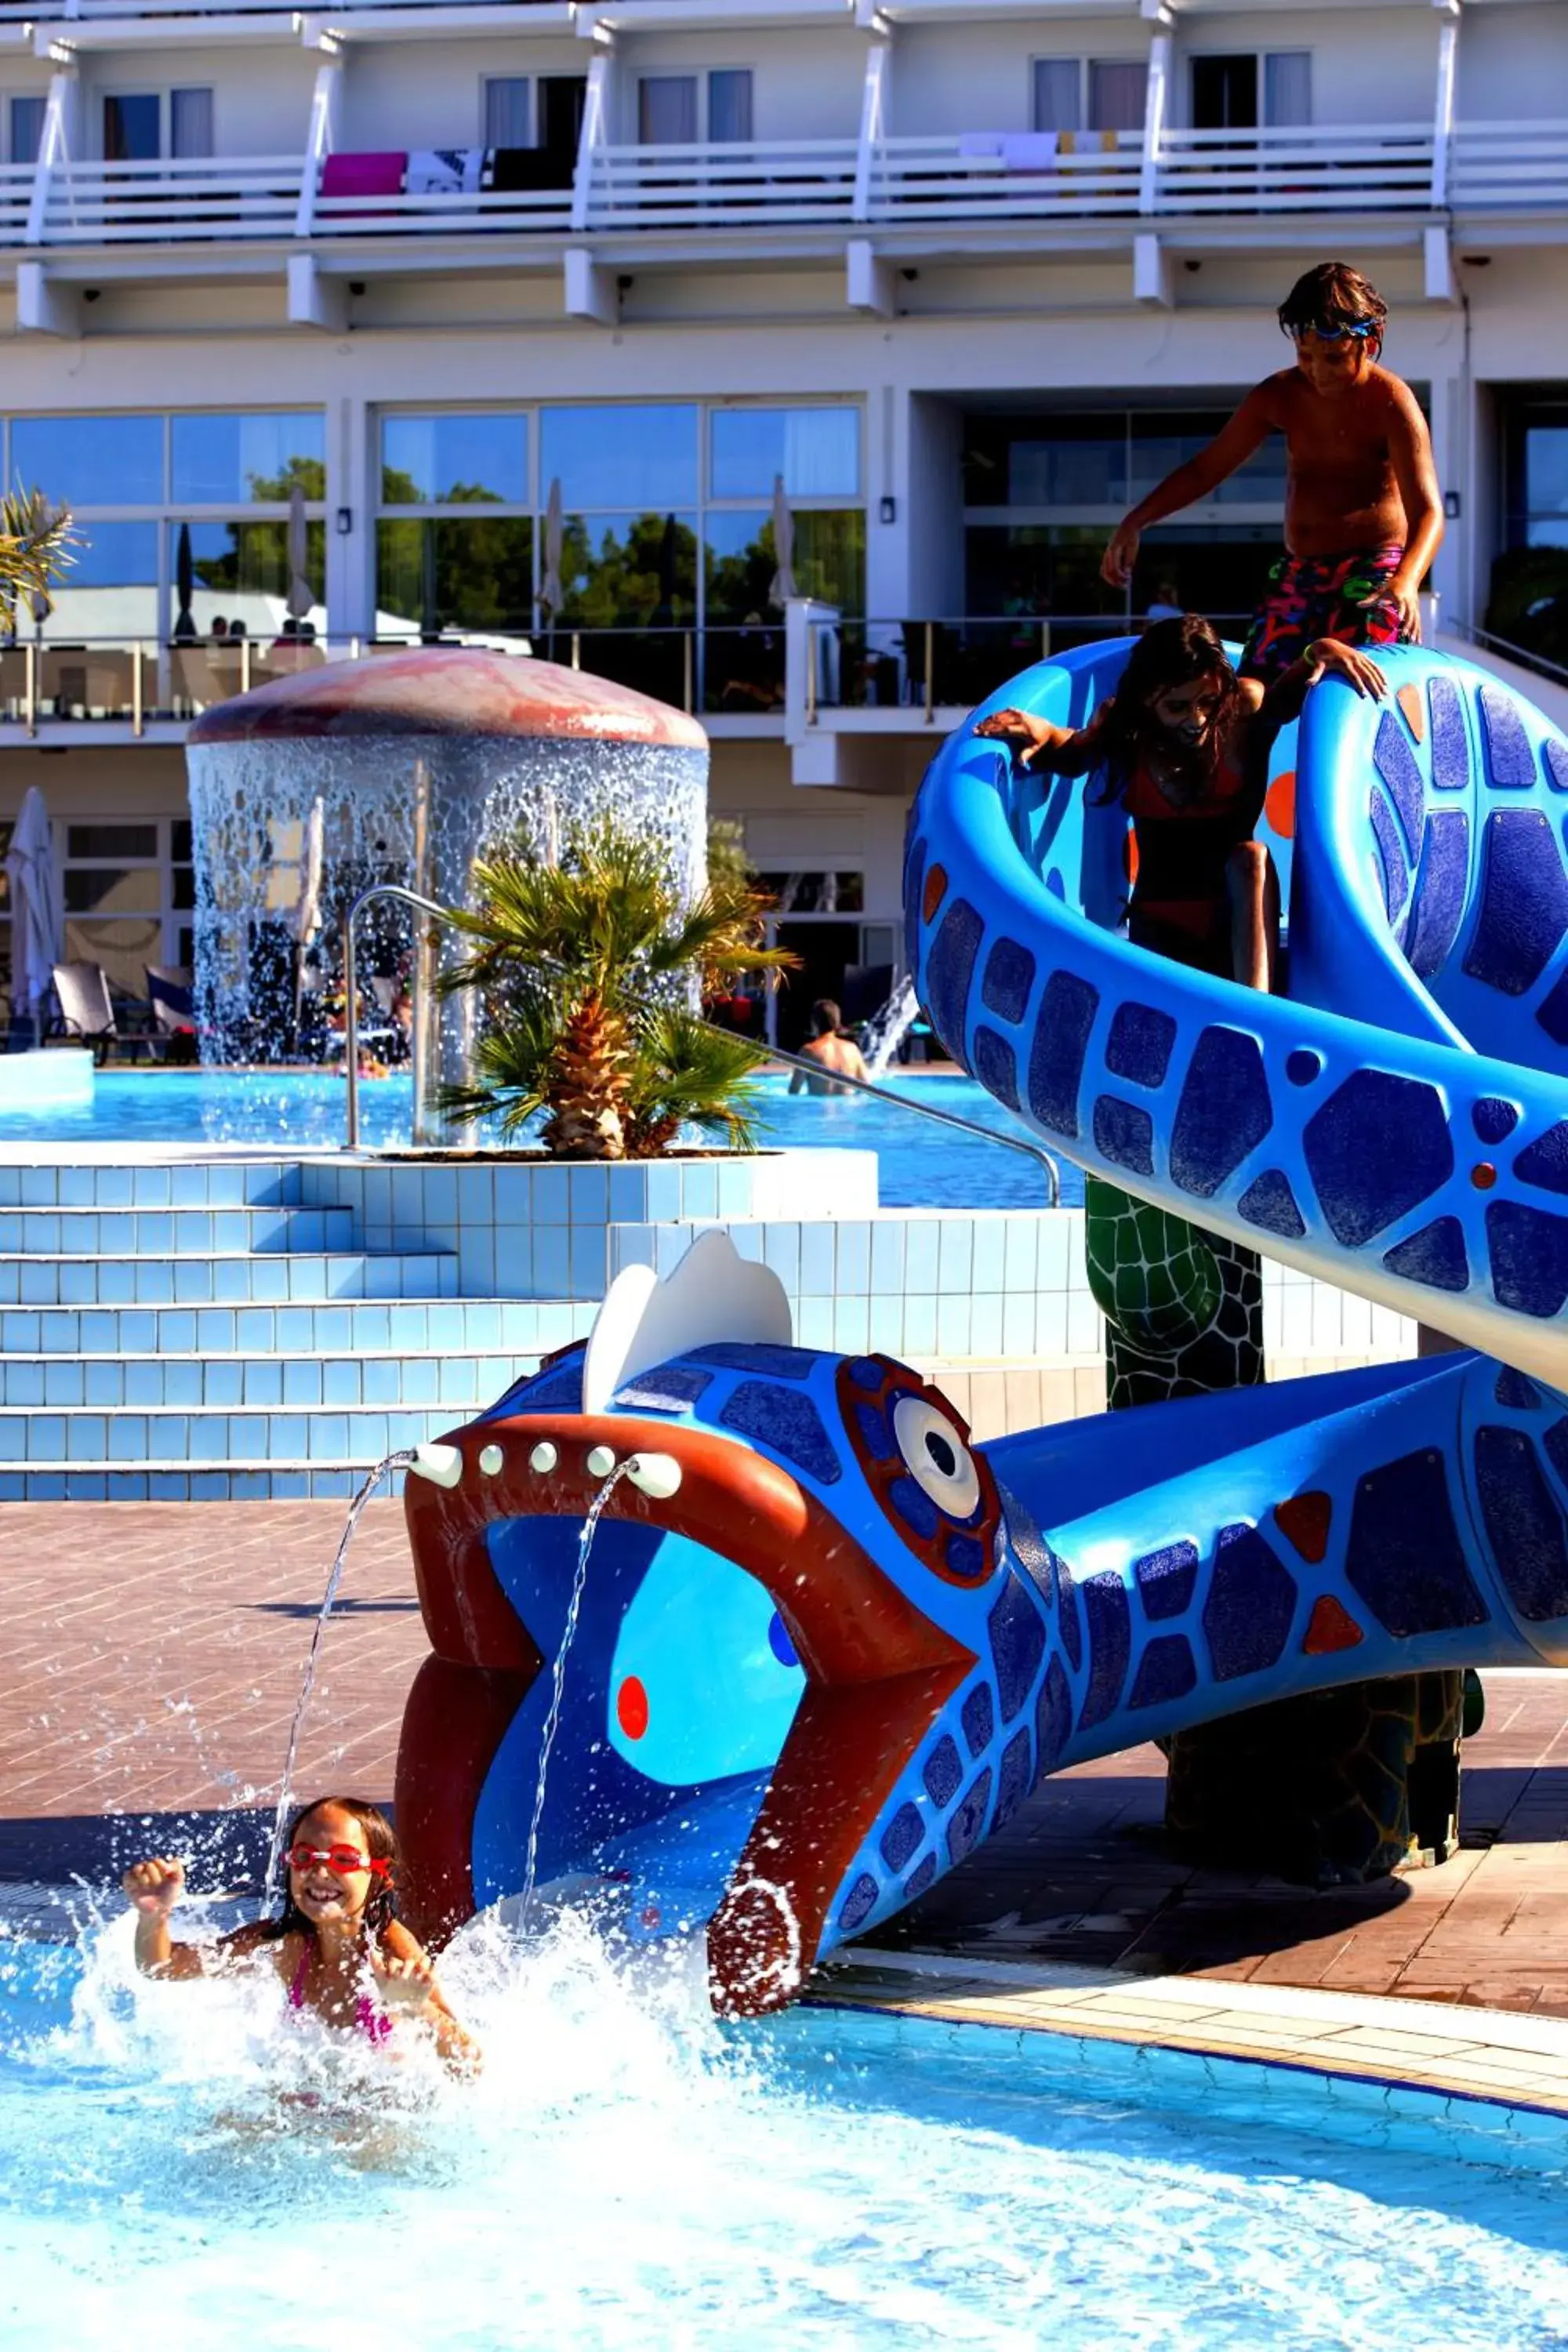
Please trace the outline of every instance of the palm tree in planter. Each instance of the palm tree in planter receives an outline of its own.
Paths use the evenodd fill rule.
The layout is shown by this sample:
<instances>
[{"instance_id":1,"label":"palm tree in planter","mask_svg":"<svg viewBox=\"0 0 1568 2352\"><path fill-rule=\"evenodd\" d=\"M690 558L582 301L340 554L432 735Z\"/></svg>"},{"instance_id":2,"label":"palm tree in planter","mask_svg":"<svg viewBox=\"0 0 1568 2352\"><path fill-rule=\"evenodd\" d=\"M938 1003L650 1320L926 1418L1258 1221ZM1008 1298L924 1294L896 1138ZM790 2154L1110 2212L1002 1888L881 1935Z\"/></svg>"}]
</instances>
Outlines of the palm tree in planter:
<instances>
[{"instance_id":1,"label":"palm tree in planter","mask_svg":"<svg viewBox=\"0 0 1568 2352\"><path fill-rule=\"evenodd\" d=\"M505 850L474 866L475 911L452 911L451 921L474 943L471 954L445 975L442 992L473 992L484 1015L468 1084L442 1090L442 1108L458 1124L494 1118L509 1138L542 1112L541 1142L553 1157L647 1159L670 1148L683 1124L738 1149L752 1149L756 1046L711 1030L688 1009L688 983L697 978L706 989L749 973L776 973L798 961L791 953L762 945L761 919L773 903L742 873L721 873L691 906L684 908L652 845L605 818L568 836L556 864Z\"/></svg>"}]
</instances>

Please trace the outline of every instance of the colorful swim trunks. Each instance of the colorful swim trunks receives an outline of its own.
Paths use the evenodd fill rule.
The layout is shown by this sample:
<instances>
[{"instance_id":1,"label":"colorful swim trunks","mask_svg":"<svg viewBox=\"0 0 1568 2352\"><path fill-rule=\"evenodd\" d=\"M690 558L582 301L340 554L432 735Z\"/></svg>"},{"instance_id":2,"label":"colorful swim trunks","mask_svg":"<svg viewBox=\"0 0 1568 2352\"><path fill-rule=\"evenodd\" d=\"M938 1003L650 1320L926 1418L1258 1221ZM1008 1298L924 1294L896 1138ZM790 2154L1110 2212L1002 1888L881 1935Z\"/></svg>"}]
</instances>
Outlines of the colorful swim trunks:
<instances>
[{"instance_id":1,"label":"colorful swim trunks","mask_svg":"<svg viewBox=\"0 0 1568 2352\"><path fill-rule=\"evenodd\" d=\"M1323 635L1356 646L1389 646L1400 642L1402 631L1397 611L1392 602L1363 603L1389 581L1404 559L1404 548L1393 544L1381 549L1319 558L1282 557L1271 569L1268 589L1253 622L1238 667L1240 675L1270 684L1301 656L1307 645Z\"/></svg>"}]
</instances>

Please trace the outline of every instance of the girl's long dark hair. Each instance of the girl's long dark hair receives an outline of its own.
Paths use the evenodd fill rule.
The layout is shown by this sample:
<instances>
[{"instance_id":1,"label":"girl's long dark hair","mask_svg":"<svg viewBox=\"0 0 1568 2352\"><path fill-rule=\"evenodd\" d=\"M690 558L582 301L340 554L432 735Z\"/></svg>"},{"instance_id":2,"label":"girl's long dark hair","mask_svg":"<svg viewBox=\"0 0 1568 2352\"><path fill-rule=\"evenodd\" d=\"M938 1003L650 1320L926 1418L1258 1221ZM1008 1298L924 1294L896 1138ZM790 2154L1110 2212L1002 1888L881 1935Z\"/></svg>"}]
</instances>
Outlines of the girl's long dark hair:
<instances>
[{"instance_id":1,"label":"girl's long dark hair","mask_svg":"<svg viewBox=\"0 0 1568 2352\"><path fill-rule=\"evenodd\" d=\"M1157 757L1178 805L1201 797L1213 773L1213 746L1224 743L1235 729L1243 703L1239 684L1222 643L1209 622L1200 614L1188 614L1151 624L1134 645L1109 707L1095 731L1094 741L1105 779L1100 803L1120 800L1137 769L1152 754ZM1223 694L1206 744L1190 748L1180 744L1152 716L1152 702L1167 690L1213 677Z\"/></svg>"},{"instance_id":2,"label":"girl's long dark hair","mask_svg":"<svg viewBox=\"0 0 1568 2352\"><path fill-rule=\"evenodd\" d=\"M396 1834L383 1810L369 1801L351 1796L331 1795L316 1798L300 1807L289 1822L283 1845L281 1860L283 1907L280 1915L264 1923L263 1931L268 1939L279 1939L294 1931L314 1937L315 1927L292 1899L287 1857L297 1841L302 1823L314 1813L329 1806L350 1815L363 1828L369 1858L387 1864L386 1874L375 1874L363 1916L363 1926L369 1937L379 1939L396 1914L395 1879L402 1861Z\"/></svg>"}]
</instances>

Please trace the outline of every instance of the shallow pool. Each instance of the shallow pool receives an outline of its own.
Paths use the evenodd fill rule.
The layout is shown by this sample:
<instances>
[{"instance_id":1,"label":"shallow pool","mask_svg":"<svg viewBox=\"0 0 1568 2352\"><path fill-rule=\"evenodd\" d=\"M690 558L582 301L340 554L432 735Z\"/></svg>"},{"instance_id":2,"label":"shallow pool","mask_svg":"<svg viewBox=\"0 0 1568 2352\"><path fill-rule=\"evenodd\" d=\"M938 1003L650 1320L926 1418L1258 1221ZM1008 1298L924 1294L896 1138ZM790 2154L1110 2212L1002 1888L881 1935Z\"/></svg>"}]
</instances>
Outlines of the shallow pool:
<instances>
[{"instance_id":1,"label":"shallow pool","mask_svg":"<svg viewBox=\"0 0 1568 2352\"><path fill-rule=\"evenodd\" d=\"M1129 2051L818 2010L737 2032L715 2027L687 1962L628 1984L584 1930L568 1926L527 1955L480 1932L444 1964L448 1990L486 2044L487 2072L472 2087L335 2049L284 2019L277 1984L147 1986L131 1969L128 1916L89 1932L85 1953L16 1937L0 1946L0 2306L13 2342L82 2347L152 2334L171 2346L297 2347L339 2329L391 2331L410 2344L490 2352L519 2345L679 2352L900 2347L1268 2352L1538 2352L1568 2343L1568 2213L1558 2144L1532 2150L1537 2169L1508 2169L1446 2156L1440 2123L1391 2126L1372 2105L1332 2122L1314 2077L1254 2100L1240 2085L1264 2070L1171 2056L1140 2089Z\"/></svg>"},{"instance_id":2,"label":"shallow pool","mask_svg":"<svg viewBox=\"0 0 1568 2352\"><path fill-rule=\"evenodd\" d=\"M0 1142L183 1143L331 1149L342 1143L345 1093L342 1078L327 1072L158 1071L100 1072L91 1108L0 1116ZM1037 1163L1017 1152L946 1129L875 1098L791 1097L785 1080L763 1079L763 1141L777 1145L829 1145L873 1150L878 1153L883 1206L1032 1207L1045 1204L1044 1175ZM898 1076L889 1082L902 1097L926 1101L993 1130L1023 1136L1026 1131L973 1082L959 1076ZM371 1148L408 1144L411 1121L411 1084L406 1073L361 1083L361 1136ZM1061 1171L1064 1202L1082 1200L1082 1176L1064 1162Z\"/></svg>"}]
</instances>

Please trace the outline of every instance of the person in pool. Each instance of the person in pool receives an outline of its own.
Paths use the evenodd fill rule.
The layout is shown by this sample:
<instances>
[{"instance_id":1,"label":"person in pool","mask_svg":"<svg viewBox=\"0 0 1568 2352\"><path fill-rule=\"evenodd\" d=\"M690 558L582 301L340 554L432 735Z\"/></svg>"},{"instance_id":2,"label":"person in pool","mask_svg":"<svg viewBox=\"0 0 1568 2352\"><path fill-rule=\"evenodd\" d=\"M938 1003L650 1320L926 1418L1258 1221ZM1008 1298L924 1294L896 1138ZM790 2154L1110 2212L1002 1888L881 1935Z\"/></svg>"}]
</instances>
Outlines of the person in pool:
<instances>
[{"instance_id":1,"label":"person in pool","mask_svg":"<svg viewBox=\"0 0 1568 2352\"><path fill-rule=\"evenodd\" d=\"M1104 554L1101 576L1115 588L1130 584L1143 530L1212 495L1277 430L1286 438L1285 556L1276 563L1241 656L1240 673L1268 684L1280 678L1311 640L1331 637L1361 646L1420 640L1417 590L1443 539L1443 512L1426 423L1409 386L1380 363L1388 306L1363 274L1343 262L1329 262L1304 273L1278 310L1279 326L1295 344L1295 362L1254 386L1214 441L1157 485L1120 523Z\"/></svg>"},{"instance_id":2,"label":"person in pool","mask_svg":"<svg viewBox=\"0 0 1568 2352\"><path fill-rule=\"evenodd\" d=\"M1189 966L1264 990L1271 987L1279 915L1278 881L1266 848L1252 837L1265 799L1269 751L1280 729L1299 716L1308 689L1327 674L1341 677L1359 694L1380 698L1387 691L1384 675L1365 654L1330 638L1316 639L1269 688L1237 674L1209 621L1191 614L1152 624L1134 644L1115 691L1084 730L1068 730L1010 708L980 719L976 735L1007 741L1028 767L1060 775L1102 774L1104 801L1120 801L1131 820L1138 855L1127 922L1131 941Z\"/></svg>"},{"instance_id":3,"label":"person in pool","mask_svg":"<svg viewBox=\"0 0 1568 2352\"><path fill-rule=\"evenodd\" d=\"M455 2019L436 1980L432 1963L415 1937L394 1916L399 1853L393 1828L379 1808L354 1797L316 1799L295 1814L284 1846L288 1895L280 1917L248 1923L209 1946L175 1942L170 1937L169 1916L184 1890L184 1864L177 1857L157 1856L134 1864L122 1879L123 1891L136 1911L135 1956L140 1970L156 1979L186 1979L268 1959L287 1989L290 2011L311 2012L329 2026L361 2035L374 2047L385 2042L400 2021L416 2021L429 2033L441 2057L455 2069L474 2071L479 2063L479 2049Z\"/></svg>"}]
</instances>

